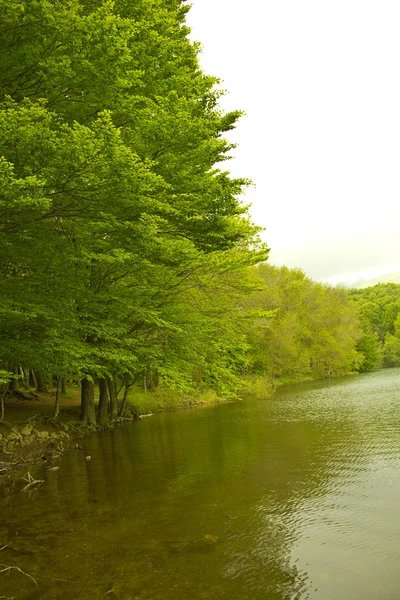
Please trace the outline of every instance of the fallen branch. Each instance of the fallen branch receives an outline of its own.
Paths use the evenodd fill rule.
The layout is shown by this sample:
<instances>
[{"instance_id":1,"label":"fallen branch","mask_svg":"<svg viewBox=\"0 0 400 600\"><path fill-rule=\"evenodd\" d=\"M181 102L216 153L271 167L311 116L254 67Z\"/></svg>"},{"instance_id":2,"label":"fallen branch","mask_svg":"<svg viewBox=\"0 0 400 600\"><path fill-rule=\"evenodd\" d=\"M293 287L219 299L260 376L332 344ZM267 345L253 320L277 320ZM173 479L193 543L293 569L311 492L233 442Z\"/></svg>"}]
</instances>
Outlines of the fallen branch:
<instances>
[{"instance_id":1,"label":"fallen branch","mask_svg":"<svg viewBox=\"0 0 400 600\"><path fill-rule=\"evenodd\" d=\"M84 581L68 580L61 578L57 578L49 576L43 575L42 574L42 578L53 581L71 584L79 586L84 586L86 585L91 586L96 585L105 587L107 586L109 582L100 581Z\"/></svg>"},{"instance_id":2,"label":"fallen branch","mask_svg":"<svg viewBox=\"0 0 400 600\"><path fill-rule=\"evenodd\" d=\"M29 417L24 421L22 422L25 423L29 423L42 416L39 414L35 414L37 415L33 415Z\"/></svg>"},{"instance_id":3,"label":"fallen branch","mask_svg":"<svg viewBox=\"0 0 400 600\"><path fill-rule=\"evenodd\" d=\"M33 489L44 482L44 480L34 480L28 471L27 476L26 476L22 478L23 480L28 481L28 484L21 490L24 491L28 491Z\"/></svg>"},{"instance_id":4,"label":"fallen branch","mask_svg":"<svg viewBox=\"0 0 400 600\"><path fill-rule=\"evenodd\" d=\"M38 585L36 581L32 576L27 573L26 574L23 570L16 566L8 566L4 564L0 564L0 567L3 567L3 569L0 569L0 573L4 573L5 572L10 573L11 570L15 570L22 574L23 575L31 579L34 583L37 589Z\"/></svg>"}]
</instances>

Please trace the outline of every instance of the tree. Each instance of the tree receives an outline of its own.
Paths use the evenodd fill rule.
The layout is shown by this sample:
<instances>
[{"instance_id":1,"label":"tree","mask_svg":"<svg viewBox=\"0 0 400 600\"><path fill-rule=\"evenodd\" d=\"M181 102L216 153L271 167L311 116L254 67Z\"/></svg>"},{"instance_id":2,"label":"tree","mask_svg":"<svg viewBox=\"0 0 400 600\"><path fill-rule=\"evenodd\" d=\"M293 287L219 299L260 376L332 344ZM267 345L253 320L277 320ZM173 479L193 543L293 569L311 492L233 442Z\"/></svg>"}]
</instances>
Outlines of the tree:
<instances>
[{"instance_id":1,"label":"tree","mask_svg":"<svg viewBox=\"0 0 400 600\"><path fill-rule=\"evenodd\" d=\"M395 350L396 342L392 339L395 332L395 323L400 310L400 284L389 283L381 284L358 290L350 290L349 295L352 302L358 309L363 335L359 342L359 350L364 355L364 360L361 366L361 370L368 371L380 366L382 362L382 356L384 356L383 366L390 366L395 357ZM389 348L385 349L387 343Z\"/></svg>"},{"instance_id":2,"label":"tree","mask_svg":"<svg viewBox=\"0 0 400 600\"><path fill-rule=\"evenodd\" d=\"M169 385L193 384L193 368L202 373L202 380L222 391L233 386L229 356L239 363L242 342L233 343L235 328L225 337L227 348L214 340L219 322L229 326L221 310L206 312L199 301L228 270L237 273L267 257L267 248L258 240L258 229L251 224L239 196L248 181L234 178L216 166L227 159L232 146L222 135L234 127L240 112L221 114L214 79L203 74L197 60L198 45L190 43L185 18L187 7L180 1L141 0L137 3L75 0L25 3L0 1L0 119L0 175L5 193L1 202L0 256L3 267L0 289L6 323L0 334L0 354L10 363L82 381L82 420L94 424L94 380L109 380L111 416L115 416L115 381L151 371ZM171 307L191 314L188 322L178 323ZM104 422L105 395L102 382L101 418ZM227 296L220 295L221 306L229 306Z\"/></svg>"},{"instance_id":3,"label":"tree","mask_svg":"<svg viewBox=\"0 0 400 600\"><path fill-rule=\"evenodd\" d=\"M355 310L349 305L345 291L312 282L299 270L291 270L285 267L279 268L261 264L253 271L265 283L262 290L254 292L250 298L243 301L244 306L266 311L266 320L253 323L246 331L251 350L251 369L259 375L268 375L273 382L277 378L295 381L307 378L321 378L341 375L358 368L361 358L355 347L361 335Z\"/></svg>"},{"instance_id":4,"label":"tree","mask_svg":"<svg viewBox=\"0 0 400 600\"><path fill-rule=\"evenodd\" d=\"M389 367L400 367L400 339L398 336L387 333L384 346L383 351L384 366Z\"/></svg>"}]
</instances>

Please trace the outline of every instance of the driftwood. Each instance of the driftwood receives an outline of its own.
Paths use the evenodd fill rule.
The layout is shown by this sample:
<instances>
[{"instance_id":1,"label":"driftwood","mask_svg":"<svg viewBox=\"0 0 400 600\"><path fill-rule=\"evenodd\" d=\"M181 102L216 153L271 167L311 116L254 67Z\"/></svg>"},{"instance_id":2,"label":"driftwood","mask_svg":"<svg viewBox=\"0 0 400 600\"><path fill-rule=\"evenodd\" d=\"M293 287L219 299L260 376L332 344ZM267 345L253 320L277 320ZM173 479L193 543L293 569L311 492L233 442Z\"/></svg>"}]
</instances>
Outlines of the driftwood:
<instances>
[{"instance_id":1,"label":"driftwood","mask_svg":"<svg viewBox=\"0 0 400 600\"><path fill-rule=\"evenodd\" d=\"M22 490L23 491L29 491L36 488L37 487L45 481L43 480L34 480L30 473L28 472L26 476L22 478L23 480L28 481L27 486L26 484Z\"/></svg>"},{"instance_id":2,"label":"driftwood","mask_svg":"<svg viewBox=\"0 0 400 600\"><path fill-rule=\"evenodd\" d=\"M3 550L9 551L12 555L23 556L33 556L34 552L27 550L15 548L14 546L11 546L11 543L0 548L0 551Z\"/></svg>"},{"instance_id":3,"label":"driftwood","mask_svg":"<svg viewBox=\"0 0 400 600\"><path fill-rule=\"evenodd\" d=\"M29 574L23 571L23 570L16 566L12 566L0 563L0 574L3 573L9 574L12 570L18 571L18 572L32 580L38 589L38 585L35 579ZM0 599L14 600L14 597L2 596L0 596ZM10 544L3 545L5 546L0 547L0 551L4 550L10 546Z\"/></svg>"},{"instance_id":4,"label":"driftwood","mask_svg":"<svg viewBox=\"0 0 400 600\"><path fill-rule=\"evenodd\" d=\"M36 420L37 419L42 417L44 415L37 414L29 417L24 421L20 422L24 424L26 423L30 424Z\"/></svg>"},{"instance_id":5,"label":"driftwood","mask_svg":"<svg viewBox=\"0 0 400 600\"><path fill-rule=\"evenodd\" d=\"M23 570L16 566L9 566L4 564L0 564L0 567L4 568L0 569L0 573L9 573L13 570L17 571L23 575L31 579L34 583L37 589L38 585L36 581L32 576L27 573L26 574Z\"/></svg>"}]
</instances>

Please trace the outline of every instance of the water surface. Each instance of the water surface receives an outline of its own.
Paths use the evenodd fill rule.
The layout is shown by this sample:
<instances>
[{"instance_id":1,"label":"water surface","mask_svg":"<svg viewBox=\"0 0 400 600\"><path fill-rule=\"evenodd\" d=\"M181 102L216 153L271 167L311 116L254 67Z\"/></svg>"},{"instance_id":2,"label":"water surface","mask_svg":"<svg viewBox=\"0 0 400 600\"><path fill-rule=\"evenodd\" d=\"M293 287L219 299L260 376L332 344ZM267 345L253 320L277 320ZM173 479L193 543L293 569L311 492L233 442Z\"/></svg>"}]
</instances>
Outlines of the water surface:
<instances>
[{"instance_id":1,"label":"water surface","mask_svg":"<svg viewBox=\"0 0 400 600\"><path fill-rule=\"evenodd\" d=\"M242 402L161 414L83 440L84 451L70 449L61 460L59 472L45 472L43 467L34 473L47 481L32 493L16 493L0 501L0 545L11 544L0 556L0 562L19 567L34 577L39 587L15 570L0 581L0 595L30 600L73 600L116 598L128 600L306 600L394 600L400 597L400 369L393 369L339 380L288 387L271 400Z\"/></svg>"}]
</instances>

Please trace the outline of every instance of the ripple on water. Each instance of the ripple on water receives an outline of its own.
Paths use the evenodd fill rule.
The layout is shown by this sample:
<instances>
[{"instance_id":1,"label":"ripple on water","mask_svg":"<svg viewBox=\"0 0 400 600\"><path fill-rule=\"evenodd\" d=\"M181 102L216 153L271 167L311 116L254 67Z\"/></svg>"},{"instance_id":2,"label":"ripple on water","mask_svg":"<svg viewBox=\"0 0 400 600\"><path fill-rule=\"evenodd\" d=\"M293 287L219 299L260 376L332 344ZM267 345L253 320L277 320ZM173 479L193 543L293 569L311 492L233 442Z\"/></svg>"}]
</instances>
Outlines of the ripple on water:
<instances>
[{"instance_id":1,"label":"ripple on water","mask_svg":"<svg viewBox=\"0 0 400 600\"><path fill-rule=\"evenodd\" d=\"M156 416L85 440L85 451L93 457L88 464L77 451L66 454L57 473L41 473L47 482L32 495L16 494L1 504L0 541L29 552L13 556L13 564L36 577L40 588L36 592L31 583L13 576L1 581L1 595L29 600L71 600L103 599L110 589L122 600L202 600L338 600L395 600L400 588L400 516L399 512L400 482L400 369L340 380L286 387L275 398L264 402L252 401Z\"/></svg>"}]
</instances>

